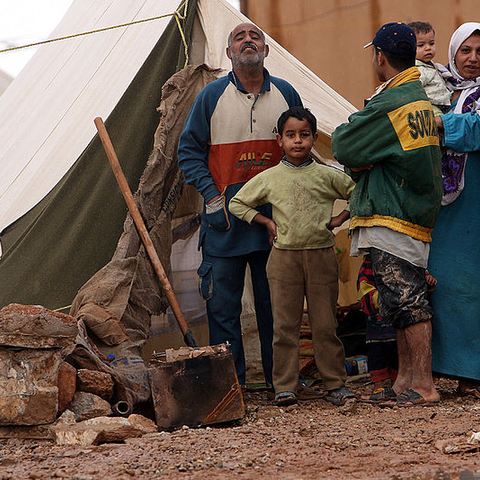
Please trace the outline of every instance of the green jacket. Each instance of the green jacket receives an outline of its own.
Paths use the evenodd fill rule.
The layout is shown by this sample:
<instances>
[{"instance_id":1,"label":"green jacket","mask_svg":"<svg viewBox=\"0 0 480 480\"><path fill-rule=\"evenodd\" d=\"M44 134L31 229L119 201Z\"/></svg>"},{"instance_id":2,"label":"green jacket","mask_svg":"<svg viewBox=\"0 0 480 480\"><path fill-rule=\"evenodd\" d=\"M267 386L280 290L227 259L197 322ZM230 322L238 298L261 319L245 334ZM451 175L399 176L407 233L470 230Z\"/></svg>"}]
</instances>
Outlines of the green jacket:
<instances>
[{"instance_id":1,"label":"green jacket","mask_svg":"<svg viewBox=\"0 0 480 480\"><path fill-rule=\"evenodd\" d=\"M335 158L347 167L347 171L357 183L350 201L351 218L350 230L360 227L383 226L426 242L431 242L431 234L440 206L442 194L441 159L437 130L431 105L420 82L418 68L412 67L397 76L379 93L372 98L364 109L351 115L348 122L339 126L332 135L332 151ZM351 167L364 167L370 165L371 169L352 173Z\"/></svg>"}]
</instances>

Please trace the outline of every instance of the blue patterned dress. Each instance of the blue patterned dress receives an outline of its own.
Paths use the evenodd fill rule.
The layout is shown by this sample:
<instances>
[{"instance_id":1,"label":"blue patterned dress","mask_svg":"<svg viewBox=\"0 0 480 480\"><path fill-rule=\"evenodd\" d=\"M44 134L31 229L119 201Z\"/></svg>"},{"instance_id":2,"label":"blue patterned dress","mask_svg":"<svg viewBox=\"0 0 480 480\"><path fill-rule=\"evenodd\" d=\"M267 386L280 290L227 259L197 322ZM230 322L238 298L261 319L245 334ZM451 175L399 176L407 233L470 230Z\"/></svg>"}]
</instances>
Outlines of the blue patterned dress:
<instances>
[{"instance_id":1,"label":"blue patterned dress","mask_svg":"<svg viewBox=\"0 0 480 480\"><path fill-rule=\"evenodd\" d=\"M434 315L432 322L433 331L432 348L432 367L434 372L472 379L480 380L480 115L474 112L458 114L450 113L444 116L445 133L443 144L458 152L468 152L468 156L464 169L464 189L453 203L442 207L433 232L429 263L429 271L439 282L432 296ZM443 161L444 174L449 173L449 181L444 181L445 192L453 191L459 187L462 167L460 157L454 158L445 154Z\"/></svg>"}]
</instances>

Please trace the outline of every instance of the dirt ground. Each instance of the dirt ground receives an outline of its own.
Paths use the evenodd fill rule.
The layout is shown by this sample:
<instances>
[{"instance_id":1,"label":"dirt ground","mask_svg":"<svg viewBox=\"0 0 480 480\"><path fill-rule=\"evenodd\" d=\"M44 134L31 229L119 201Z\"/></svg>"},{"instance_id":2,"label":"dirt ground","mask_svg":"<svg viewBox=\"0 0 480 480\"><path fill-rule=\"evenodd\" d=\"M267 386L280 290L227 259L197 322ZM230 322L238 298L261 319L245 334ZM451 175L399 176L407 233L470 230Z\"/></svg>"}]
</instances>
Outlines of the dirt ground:
<instances>
[{"instance_id":1,"label":"dirt ground","mask_svg":"<svg viewBox=\"0 0 480 480\"><path fill-rule=\"evenodd\" d=\"M124 444L105 444L93 447L59 447L48 441L8 439L0 440L0 479L66 478L74 480L143 478L202 479L244 478L281 479L458 479L467 480L480 479L480 444L467 444L468 440L476 429L480 430L480 401L468 397L458 398L455 394L455 382L437 378L436 383L442 395L442 404L433 407L397 408L383 408L363 403L354 403L341 407L335 407L321 399L283 408L275 407L265 392L248 391L245 396L247 415L242 421L216 428L185 428L172 432L160 432L129 440ZM357 393L368 391L364 377L348 384ZM447 449L469 449L474 451L460 453L442 453Z\"/></svg>"}]
</instances>

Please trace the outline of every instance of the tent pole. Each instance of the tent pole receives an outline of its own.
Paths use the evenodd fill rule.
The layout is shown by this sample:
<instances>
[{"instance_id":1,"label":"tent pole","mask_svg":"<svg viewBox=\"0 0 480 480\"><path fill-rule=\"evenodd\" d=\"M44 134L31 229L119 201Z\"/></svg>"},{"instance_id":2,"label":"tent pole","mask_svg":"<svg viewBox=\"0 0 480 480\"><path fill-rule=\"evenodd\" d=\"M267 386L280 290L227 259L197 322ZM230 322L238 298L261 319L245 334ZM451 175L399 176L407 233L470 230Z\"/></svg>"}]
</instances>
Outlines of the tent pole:
<instances>
[{"instance_id":1,"label":"tent pole","mask_svg":"<svg viewBox=\"0 0 480 480\"><path fill-rule=\"evenodd\" d=\"M185 344L190 347L197 348L197 344L182 312L180 306L159 258L140 212L136 204L125 176L119 162L109 135L101 118L97 117L94 121L108 159L135 224L141 239L151 261L153 267L164 290L168 301L172 309L178 324L184 336Z\"/></svg>"}]
</instances>

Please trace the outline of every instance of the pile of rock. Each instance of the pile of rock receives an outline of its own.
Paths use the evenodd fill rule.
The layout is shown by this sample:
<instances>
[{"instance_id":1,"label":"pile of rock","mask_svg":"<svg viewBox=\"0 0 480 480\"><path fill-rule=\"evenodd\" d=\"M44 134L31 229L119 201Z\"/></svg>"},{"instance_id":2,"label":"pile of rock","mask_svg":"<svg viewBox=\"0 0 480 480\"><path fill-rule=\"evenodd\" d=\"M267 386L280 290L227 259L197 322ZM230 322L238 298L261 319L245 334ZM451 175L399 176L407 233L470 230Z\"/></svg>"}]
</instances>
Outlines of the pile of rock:
<instances>
[{"instance_id":1,"label":"pile of rock","mask_svg":"<svg viewBox=\"0 0 480 480\"><path fill-rule=\"evenodd\" d=\"M0 425L36 425L50 423L56 420L59 406L59 380L69 373L63 361L73 349L78 331L76 320L70 316L50 311L43 307L12 304L0 310Z\"/></svg>"},{"instance_id":2,"label":"pile of rock","mask_svg":"<svg viewBox=\"0 0 480 480\"><path fill-rule=\"evenodd\" d=\"M42 306L29 306L12 304L0 310L0 435L12 436L20 432L22 436L39 435L38 425L48 425L40 431L42 437L55 439L60 444L73 444L88 445L111 441L121 441L127 438L158 431L153 421L138 415L131 415L127 418L109 417L112 413L111 401L114 395L114 381L109 373L84 369L77 369L68 362L68 356L74 350L78 333L77 319L68 315L51 311Z\"/></svg>"}]
</instances>

